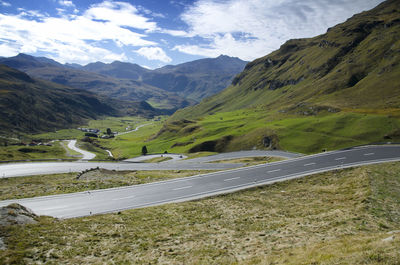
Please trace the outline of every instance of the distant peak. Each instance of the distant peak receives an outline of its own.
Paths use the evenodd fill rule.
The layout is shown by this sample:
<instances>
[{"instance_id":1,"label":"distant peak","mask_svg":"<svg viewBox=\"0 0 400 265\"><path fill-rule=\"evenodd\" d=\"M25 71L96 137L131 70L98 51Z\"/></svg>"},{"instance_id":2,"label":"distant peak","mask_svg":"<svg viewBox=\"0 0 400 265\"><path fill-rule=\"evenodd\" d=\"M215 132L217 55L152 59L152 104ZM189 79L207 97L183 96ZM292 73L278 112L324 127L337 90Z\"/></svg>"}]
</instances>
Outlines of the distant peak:
<instances>
[{"instance_id":1,"label":"distant peak","mask_svg":"<svg viewBox=\"0 0 400 265\"><path fill-rule=\"evenodd\" d=\"M35 58L33 56L23 53L20 53L14 57L23 58Z\"/></svg>"}]
</instances>

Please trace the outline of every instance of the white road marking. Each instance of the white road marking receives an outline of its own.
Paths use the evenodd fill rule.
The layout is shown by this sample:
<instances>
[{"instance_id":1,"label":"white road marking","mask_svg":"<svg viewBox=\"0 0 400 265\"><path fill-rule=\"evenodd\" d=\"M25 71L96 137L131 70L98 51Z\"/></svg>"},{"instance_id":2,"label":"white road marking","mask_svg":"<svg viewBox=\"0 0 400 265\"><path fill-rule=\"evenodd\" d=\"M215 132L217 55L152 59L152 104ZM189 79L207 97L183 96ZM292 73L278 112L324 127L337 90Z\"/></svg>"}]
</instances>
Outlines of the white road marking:
<instances>
[{"instance_id":1,"label":"white road marking","mask_svg":"<svg viewBox=\"0 0 400 265\"><path fill-rule=\"evenodd\" d=\"M233 177L235 178L224 179L224 181L230 181L241 178L239 177Z\"/></svg>"},{"instance_id":2,"label":"white road marking","mask_svg":"<svg viewBox=\"0 0 400 265\"><path fill-rule=\"evenodd\" d=\"M175 188L173 189L174 191L177 190L187 189L193 187L191 186L184 186L186 187Z\"/></svg>"},{"instance_id":3,"label":"white road marking","mask_svg":"<svg viewBox=\"0 0 400 265\"><path fill-rule=\"evenodd\" d=\"M271 173L276 172L282 170L280 169L276 169L274 170L268 171L268 173Z\"/></svg>"},{"instance_id":4,"label":"white road marking","mask_svg":"<svg viewBox=\"0 0 400 265\"><path fill-rule=\"evenodd\" d=\"M127 197L117 198L111 200L117 201L115 200L121 200L134 198L136 196L129 196Z\"/></svg>"},{"instance_id":5,"label":"white road marking","mask_svg":"<svg viewBox=\"0 0 400 265\"><path fill-rule=\"evenodd\" d=\"M368 153L364 154L364 156L367 156L374 155L374 153Z\"/></svg>"},{"instance_id":6,"label":"white road marking","mask_svg":"<svg viewBox=\"0 0 400 265\"><path fill-rule=\"evenodd\" d=\"M343 160L347 158L345 157L341 157L339 158L334 159L337 161L339 160Z\"/></svg>"},{"instance_id":7,"label":"white road marking","mask_svg":"<svg viewBox=\"0 0 400 265\"><path fill-rule=\"evenodd\" d=\"M313 162L313 163L304 164L304 166L316 165L314 164L317 164Z\"/></svg>"},{"instance_id":8,"label":"white road marking","mask_svg":"<svg viewBox=\"0 0 400 265\"><path fill-rule=\"evenodd\" d=\"M70 207L69 205L59 205L61 206L56 206L44 208L39 209L43 211L51 210L64 209Z\"/></svg>"}]
</instances>

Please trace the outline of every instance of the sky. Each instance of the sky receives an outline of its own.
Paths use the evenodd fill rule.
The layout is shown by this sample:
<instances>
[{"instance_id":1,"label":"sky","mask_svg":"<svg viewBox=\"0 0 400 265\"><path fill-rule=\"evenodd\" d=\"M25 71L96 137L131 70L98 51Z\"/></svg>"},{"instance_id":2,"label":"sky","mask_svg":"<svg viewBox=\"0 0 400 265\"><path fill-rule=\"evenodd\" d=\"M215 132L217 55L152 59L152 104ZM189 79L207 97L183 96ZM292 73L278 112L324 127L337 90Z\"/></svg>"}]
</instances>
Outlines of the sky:
<instances>
[{"instance_id":1,"label":"sky","mask_svg":"<svg viewBox=\"0 0 400 265\"><path fill-rule=\"evenodd\" d=\"M152 69L171 64L176 64L208 57L214 58L222 54L248 61L264 56L277 49L288 39L312 37L326 32L328 28L343 22L354 14L373 8L384 0L132 0L128 1L94 0L0 0L0 56L9 57L22 53L50 58L62 63L77 63L82 65L99 61L106 63L117 61L136 63L144 67Z\"/></svg>"}]
</instances>

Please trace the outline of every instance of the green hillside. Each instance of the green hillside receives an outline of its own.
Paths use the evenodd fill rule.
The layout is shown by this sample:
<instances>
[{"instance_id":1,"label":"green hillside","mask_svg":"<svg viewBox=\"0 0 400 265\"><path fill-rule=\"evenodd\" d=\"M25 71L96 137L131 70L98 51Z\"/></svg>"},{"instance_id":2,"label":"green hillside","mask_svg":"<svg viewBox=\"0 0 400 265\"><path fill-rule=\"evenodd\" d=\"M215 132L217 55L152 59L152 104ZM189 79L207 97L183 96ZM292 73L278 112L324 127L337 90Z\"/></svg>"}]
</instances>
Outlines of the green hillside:
<instances>
[{"instance_id":1,"label":"green hillside","mask_svg":"<svg viewBox=\"0 0 400 265\"><path fill-rule=\"evenodd\" d=\"M49 82L33 79L26 74L3 65L0 65L0 124L4 134L9 134L13 131L26 132L35 132L69 127L73 124L78 124L89 118L93 119L101 115L114 115L119 112L100 98L89 92L65 87Z\"/></svg>"},{"instance_id":2,"label":"green hillside","mask_svg":"<svg viewBox=\"0 0 400 265\"><path fill-rule=\"evenodd\" d=\"M136 102L120 101L99 96L88 91L75 89L59 85L51 82L34 79L24 73L0 64L0 125L3 131L0 135L10 135L14 132L33 133L47 131L51 131L62 128L69 128L74 125L80 125L85 123L89 119L95 119L102 116L128 115L150 117L160 114L164 110L158 110L153 108L145 102Z\"/></svg>"},{"instance_id":3,"label":"green hillside","mask_svg":"<svg viewBox=\"0 0 400 265\"><path fill-rule=\"evenodd\" d=\"M162 143L164 148L173 146L172 151L225 151L252 148L278 148L309 153L349 146L374 142L400 141L400 2L396 0L389 0L371 10L354 16L345 22L329 29L326 33L313 38L290 40L273 53L249 63L243 72L236 76L230 86L215 96L203 100L200 104L176 112L156 137L154 143Z\"/></svg>"}]
</instances>

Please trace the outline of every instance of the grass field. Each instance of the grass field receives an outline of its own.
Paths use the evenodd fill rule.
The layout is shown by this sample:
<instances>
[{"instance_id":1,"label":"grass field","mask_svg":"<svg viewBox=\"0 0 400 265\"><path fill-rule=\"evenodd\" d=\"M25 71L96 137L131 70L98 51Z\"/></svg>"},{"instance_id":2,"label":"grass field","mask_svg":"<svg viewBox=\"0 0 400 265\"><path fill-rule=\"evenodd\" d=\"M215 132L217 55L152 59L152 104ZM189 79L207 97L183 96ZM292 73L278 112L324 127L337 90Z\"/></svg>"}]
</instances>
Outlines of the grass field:
<instances>
[{"instance_id":1,"label":"grass field","mask_svg":"<svg viewBox=\"0 0 400 265\"><path fill-rule=\"evenodd\" d=\"M7 146L0 146L0 161L23 160L48 159L69 159L73 158L66 154L65 149L60 142L53 142L51 146L15 146L11 145Z\"/></svg>"},{"instance_id":2,"label":"grass field","mask_svg":"<svg viewBox=\"0 0 400 265\"><path fill-rule=\"evenodd\" d=\"M89 120L87 124L78 126L84 128L94 128L98 129L102 132L106 132L107 128L109 128L114 132L125 132L126 128L130 128L135 129L139 125L149 121L145 118L139 117L105 117L95 120ZM63 139L76 139L84 137L85 133L79 130L75 129L64 129L53 132L43 133L30 136L31 138L36 139L54 140Z\"/></svg>"},{"instance_id":3,"label":"grass field","mask_svg":"<svg viewBox=\"0 0 400 265\"><path fill-rule=\"evenodd\" d=\"M320 152L324 149L331 150L375 142L400 141L400 135L398 131L400 127L400 116L395 112L388 114L378 114L364 113L360 110L356 112L343 111L335 114L325 112L317 115L298 115L279 113L270 113L260 108L256 109L217 113L188 123L183 123L179 121L169 121L157 138L147 144L155 147L157 152L165 150L176 153L186 153L195 146L208 141L220 141L226 137L231 137L230 141L224 143L223 147L220 151L226 151L260 149L264 149L263 138L267 136L274 140L274 147L285 150L309 154Z\"/></svg>"},{"instance_id":4,"label":"grass field","mask_svg":"<svg viewBox=\"0 0 400 265\"><path fill-rule=\"evenodd\" d=\"M300 264L399 264L400 257L400 162L335 171L225 195L196 201L125 211L120 213L65 220L41 217L39 224L27 225L22 229L17 226L2 227L0 234L9 248L0 251L0 259L3 263L92 264L114 263L119 264Z\"/></svg>"},{"instance_id":5,"label":"grass field","mask_svg":"<svg viewBox=\"0 0 400 265\"><path fill-rule=\"evenodd\" d=\"M147 148L149 153L162 153L168 149L163 150L163 145L158 142L154 143L148 142L152 135L156 134L162 126L163 120L158 121L144 122L144 124L149 123L149 124L141 128L137 131L130 133L118 136L112 139L106 140L100 140L100 144L113 152L114 157L119 158L129 158L141 155L142 147L145 145Z\"/></svg>"}]
</instances>

